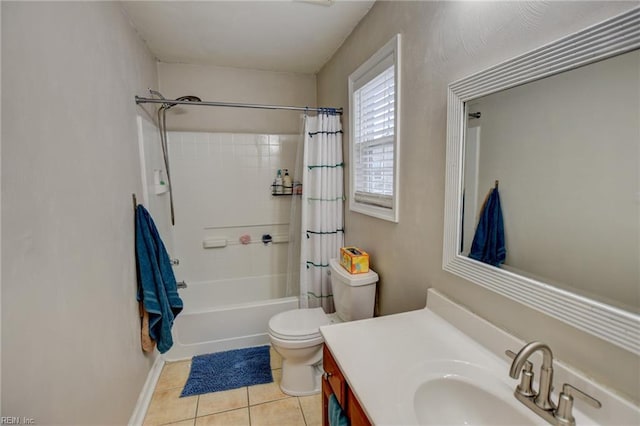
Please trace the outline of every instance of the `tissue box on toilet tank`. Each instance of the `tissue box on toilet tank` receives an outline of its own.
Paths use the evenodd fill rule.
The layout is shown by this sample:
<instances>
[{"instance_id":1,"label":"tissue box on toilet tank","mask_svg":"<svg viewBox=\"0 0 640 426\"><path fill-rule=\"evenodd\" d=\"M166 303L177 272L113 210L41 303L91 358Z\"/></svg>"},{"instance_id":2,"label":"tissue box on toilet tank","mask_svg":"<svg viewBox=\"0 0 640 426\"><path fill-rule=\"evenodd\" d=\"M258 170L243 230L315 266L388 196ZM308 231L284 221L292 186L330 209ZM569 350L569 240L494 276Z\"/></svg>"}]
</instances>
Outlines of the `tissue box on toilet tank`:
<instances>
[{"instance_id":1,"label":"tissue box on toilet tank","mask_svg":"<svg viewBox=\"0 0 640 426\"><path fill-rule=\"evenodd\" d=\"M354 274L365 273L369 272L369 256L366 252L356 247L342 247L340 250L340 263L349 273Z\"/></svg>"}]
</instances>

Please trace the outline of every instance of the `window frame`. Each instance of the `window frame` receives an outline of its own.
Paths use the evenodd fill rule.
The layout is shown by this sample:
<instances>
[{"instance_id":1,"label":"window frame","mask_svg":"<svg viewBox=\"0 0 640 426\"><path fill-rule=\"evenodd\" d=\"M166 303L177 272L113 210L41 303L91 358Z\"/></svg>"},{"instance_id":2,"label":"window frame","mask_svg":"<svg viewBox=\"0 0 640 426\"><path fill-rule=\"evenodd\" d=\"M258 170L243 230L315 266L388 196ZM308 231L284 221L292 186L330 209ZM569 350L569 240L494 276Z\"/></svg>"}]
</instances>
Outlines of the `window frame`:
<instances>
[{"instance_id":1,"label":"window frame","mask_svg":"<svg viewBox=\"0 0 640 426\"><path fill-rule=\"evenodd\" d=\"M350 184L349 193L349 210L396 223L399 223L399 177L398 168L400 152L400 123L401 63L400 56L401 34L396 34L381 48L349 75L348 81L349 103L349 180ZM355 133L354 92L359 89L389 69L389 65L380 69L380 64L388 61L391 56L394 68L394 125L393 148L393 194L390 208L369 204L355 200L357 172L355 150Z\"/></svg>"}]
</instances>

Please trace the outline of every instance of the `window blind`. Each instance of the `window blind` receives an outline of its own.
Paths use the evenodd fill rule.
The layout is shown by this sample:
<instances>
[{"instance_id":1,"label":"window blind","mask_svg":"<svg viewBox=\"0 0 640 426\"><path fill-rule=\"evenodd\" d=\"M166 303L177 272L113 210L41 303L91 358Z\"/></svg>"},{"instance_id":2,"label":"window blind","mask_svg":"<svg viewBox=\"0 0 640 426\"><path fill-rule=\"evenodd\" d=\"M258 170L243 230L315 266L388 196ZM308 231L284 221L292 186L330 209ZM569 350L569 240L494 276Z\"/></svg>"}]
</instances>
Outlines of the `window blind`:
<instances>
[{"instance_id":1,"label":"window blind","mask_svg":"<svg viewBox=\"0 0 640 426\"><path fill-rule=\"evenodd\" d=\"M355 168L355 200L362 203L393 209L394 175L395 104L395 66L391 65L375 77L354 92L353 98L354 118L354 158L352 163Z\"/></svg>"}]
</instances>

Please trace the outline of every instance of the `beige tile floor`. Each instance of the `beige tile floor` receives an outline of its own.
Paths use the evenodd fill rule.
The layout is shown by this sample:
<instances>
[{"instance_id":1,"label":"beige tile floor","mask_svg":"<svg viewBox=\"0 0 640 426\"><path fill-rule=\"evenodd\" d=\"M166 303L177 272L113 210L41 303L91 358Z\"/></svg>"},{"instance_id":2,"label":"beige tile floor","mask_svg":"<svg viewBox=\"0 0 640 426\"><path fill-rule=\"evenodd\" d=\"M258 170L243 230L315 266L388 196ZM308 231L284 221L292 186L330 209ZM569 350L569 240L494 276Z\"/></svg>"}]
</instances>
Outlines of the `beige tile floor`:
<instances>
[{"instance_id":1,"label":"beige tile floor","mask_svg":"<svg viewBox=\"0 0 640 426\"><path fill-rule=\"evenodd\" d=\"M306 397L291 397L281 392L279 385L281 374L281 357L271 348L271 364L274 382L265 384L183 398L179 397L189 374L191 360L165 364L146 414L144 425L215 426L259 426L266 425L297 426L320 426L322 422L321 415L322 402L320 394Z\"/></svg>"}]
</instances>

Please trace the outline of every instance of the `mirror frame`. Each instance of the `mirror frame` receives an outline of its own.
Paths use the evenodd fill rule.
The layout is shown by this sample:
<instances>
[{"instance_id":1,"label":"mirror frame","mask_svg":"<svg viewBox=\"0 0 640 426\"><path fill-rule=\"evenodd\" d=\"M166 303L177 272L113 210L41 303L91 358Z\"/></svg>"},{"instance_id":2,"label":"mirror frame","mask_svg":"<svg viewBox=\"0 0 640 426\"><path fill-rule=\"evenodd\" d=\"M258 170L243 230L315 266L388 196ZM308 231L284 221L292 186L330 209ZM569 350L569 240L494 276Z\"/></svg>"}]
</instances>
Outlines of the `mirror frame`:
<instances>
[{"instance_id":1,"label":"mirror frame","mask_svg":"<svg viewBox=\"0 0 640 426\"><path fill-rule=\"evenodd\" d=\"M549 284L482 263L461 255L459 251L462 223L461 216L465 133L467 121L465 103L480 97L560 73L640 48L640 8L635 8L548 44L452 83L448 87L446 175L443 259L443 269L618 346L640 355L640 315L553 286Z\"/></svg>"}]
</instances>

